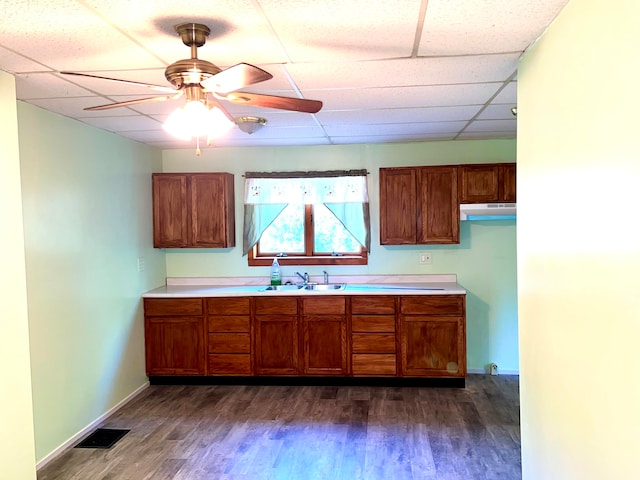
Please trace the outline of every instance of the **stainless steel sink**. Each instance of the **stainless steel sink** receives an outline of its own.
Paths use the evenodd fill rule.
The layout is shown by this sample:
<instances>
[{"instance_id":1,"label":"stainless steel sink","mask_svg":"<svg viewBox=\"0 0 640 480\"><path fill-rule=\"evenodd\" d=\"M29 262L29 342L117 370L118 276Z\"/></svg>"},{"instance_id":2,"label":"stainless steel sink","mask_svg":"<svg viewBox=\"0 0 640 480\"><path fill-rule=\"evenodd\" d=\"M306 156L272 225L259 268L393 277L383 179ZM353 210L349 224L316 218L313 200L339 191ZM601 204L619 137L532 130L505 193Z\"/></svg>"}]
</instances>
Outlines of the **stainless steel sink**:
<instances>
[{"instance_id":1,"label":"stainless steel sink","mask_svg":"<svg viewBox=\"0 0 640 480\"><path fill-rule=\"evenodd\" d=\"M302 286L304 285L271 285L264 288L264 291L296 291L304 287Z\"/></svg>"},{"instance_id":2,"label":"stainless steel sink","mask_svg":"<svg viewBox=\"0 0 640 480\"><path fill-rule=\"evenodd\" d=\"M305 290L318 291L324 291L343 290L347 284L342 283L340 284L309 284L305 286Z\"/></svg>"}]
</instances>

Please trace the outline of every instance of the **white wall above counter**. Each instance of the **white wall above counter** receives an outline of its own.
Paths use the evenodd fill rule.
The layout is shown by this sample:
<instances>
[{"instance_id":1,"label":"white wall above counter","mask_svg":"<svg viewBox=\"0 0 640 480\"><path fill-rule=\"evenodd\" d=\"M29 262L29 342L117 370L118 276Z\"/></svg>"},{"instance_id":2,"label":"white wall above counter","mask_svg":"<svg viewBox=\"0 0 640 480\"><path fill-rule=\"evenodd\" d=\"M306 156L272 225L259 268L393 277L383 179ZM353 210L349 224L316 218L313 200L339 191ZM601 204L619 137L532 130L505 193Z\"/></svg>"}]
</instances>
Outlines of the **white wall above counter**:
<instances>
[{"instance_id":1,"label":"white wall above counter","mask_svg":"<svg viewBox=\"0 0 640 480\"><path fill-rule=\"evenodd\" d=\"M345 289L337 290L310 291L306 290L267 291L263 289L269 285L269 279L264 277L179 277L167 278L166 285L142 294L144 298L167 298L220 296L275 295L390 295L398 294L407 295L450 295L454 294L465 295L467 290L457 283L457 274L435 274L433 275L370 275L330 276L330 284L346 284ZM310 283L323 284L323 276L311 276ZM283 277L283 283L290 282L294 284L300 283L296 277Z\"/></svg>"}]
</instances>

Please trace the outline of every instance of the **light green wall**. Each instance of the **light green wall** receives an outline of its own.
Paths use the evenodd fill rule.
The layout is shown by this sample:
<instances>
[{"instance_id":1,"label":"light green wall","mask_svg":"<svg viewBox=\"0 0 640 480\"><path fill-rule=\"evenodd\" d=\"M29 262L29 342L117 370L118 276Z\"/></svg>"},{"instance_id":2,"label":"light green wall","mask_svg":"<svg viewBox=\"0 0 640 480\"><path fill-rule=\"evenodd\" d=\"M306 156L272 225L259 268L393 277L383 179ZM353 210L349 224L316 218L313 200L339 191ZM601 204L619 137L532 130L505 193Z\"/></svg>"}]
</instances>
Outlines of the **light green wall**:
<instances>
[{"instance_id":1,"label":"light green wall","mask_svg":"<svg viewBox=\"0 0 640 480\"><path fill-rule=\"evenodd\" d=\"M161 170L161 151L22 103L18 101L18 120L23 203L33 393L36 457L40 460L147 382L144 366L143 322L140 294L163 283L166 275L163 252L152 249L151 172ZM138 272L138 257L144 260L144 272Z\"/></svg>"},{"instance_id":2,"label":"light green wall","mask_svg":"<svg viewBox=\"0 0 640 480\"><path fill-rule=\"evenodd\" d=\"M635 207L640 183L640 149L637 114L640 109L638 89L640 30L640 4L637 0L571 1L534 47L522 59L518 75L518 293L520 331L523 479L601 480L637 478L640 467L640 395L638 342L640 338L640 304L637 291L640 266L640 230Z\"/></svg>"},{"instance_id":3,"label":"light green wall","mask_svg":"<svg viewBox=\"0 0 640 480\"><path fill-rule=\"evenodd\" d=\"M0 449L0 479L28 480L36 478L32 408L32 396L29 351L29 339L23 232L17 114L15 98L15 82L12 76L0 70L0 143L2 147L2 157L0 161L0 216L4 230L0 238L0 248L4 254L0 284L3 299L0 303L0 364L4 366L2 373L2 389L0 395L0 434L3 439Z\"/></svg>"},{"instance_id":4,"label":"light green wall","mask_svg":"<svg viewBox=\"0 0 640 480\"><path fill-rule=\"evenodd\" d=\"M515 221L475 222L461 222L461 245L449 246L410 246L382 247L379 242L379 168L393 166L510 162L515 161L516 140L493 140L369 145L354 145L310 147L222 148L203 149L201 157L195 156L193 149L163 151L163 172L225 171L235 173L237 247L229 249L166 249L167 275L171 277L269 276L269 267L249 267L241 249L244 183L242 176L246 171L308 170L350 169L365 168L369 170L369 188L371 208L372 244L369 265L360 267L330 267L329 274L412 274L457 273L459 282L470 291L467 298L468 352L468 369L483 370L488 363L495 362L503 372L518 372ZM433 265L418 265L418 254L423 251L433 252ZM320 275L324 267L304 268L312 275ZM283 267L284 275L293 275L295 267Z\"/></svg>"}]
</instances>

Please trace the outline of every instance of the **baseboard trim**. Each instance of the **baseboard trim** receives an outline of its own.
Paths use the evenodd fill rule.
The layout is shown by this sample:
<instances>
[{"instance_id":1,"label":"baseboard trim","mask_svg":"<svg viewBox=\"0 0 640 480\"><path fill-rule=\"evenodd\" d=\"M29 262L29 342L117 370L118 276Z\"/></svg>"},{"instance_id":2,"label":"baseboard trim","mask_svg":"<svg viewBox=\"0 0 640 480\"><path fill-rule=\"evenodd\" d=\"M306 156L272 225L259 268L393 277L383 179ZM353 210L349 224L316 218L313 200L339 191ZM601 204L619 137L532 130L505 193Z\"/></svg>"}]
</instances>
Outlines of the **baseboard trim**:
<instances>
[{"instance_id":1,"label":"baseboard trim","mask_svg":"<svg viewBox=\"0 0 640 480\"><path fill-rule=\"evenodd\" d=\"M147 381L142 385L95 420L74 435L39 461L36 464L36 471L40 470L68 449L77 443L82 438L87 435L118 410L133 400L149 387L150 383Z\"/></svg>"},{"instance_id":2,"label":"baseboard trim","mask_svg":"<svg viewBox=\"0 0 640 480\"><path fill-rule=\"evenodd\" d=\"M264 385L297 386L362 386L423 387L465 388L465 378L438 377L434 378L410 377L354 377L332 376L311 376L153 376L149 377L151 385Z\"/></svg>"}]
</instances>

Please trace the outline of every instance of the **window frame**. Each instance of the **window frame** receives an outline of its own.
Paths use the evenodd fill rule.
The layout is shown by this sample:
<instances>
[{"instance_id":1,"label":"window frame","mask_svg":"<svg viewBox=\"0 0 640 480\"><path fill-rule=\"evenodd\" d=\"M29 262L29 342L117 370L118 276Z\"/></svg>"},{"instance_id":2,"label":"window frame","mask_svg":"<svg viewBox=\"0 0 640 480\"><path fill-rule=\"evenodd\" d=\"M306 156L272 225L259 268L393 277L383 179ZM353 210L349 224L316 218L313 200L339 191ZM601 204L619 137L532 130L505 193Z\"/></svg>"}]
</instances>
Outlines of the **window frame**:
<instances>
[{"instance_id":1,"label":"window frame","mask_svg":"<svg viewBox=\"0 0 640 480\"><path fill-rule=\"evenodd\" d=\"M362 245L361 250L359 254L346 254L334 255L326 253L318 254L313 252L314 244L313 205L308 203L305 207L304 229L305 241L305 255L294 255L278 256L278 263L281 265L368 265L368 253ZM270 266L273 261L274 255L271 253L267 255L259 255L258 252L259 240L251 249L248 253L248 266Z\"/></svg>"}]
</instances>

